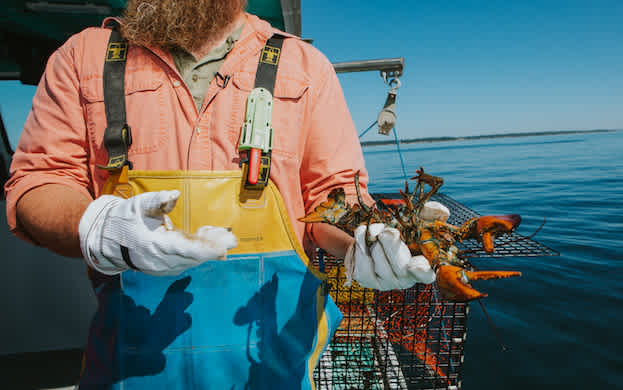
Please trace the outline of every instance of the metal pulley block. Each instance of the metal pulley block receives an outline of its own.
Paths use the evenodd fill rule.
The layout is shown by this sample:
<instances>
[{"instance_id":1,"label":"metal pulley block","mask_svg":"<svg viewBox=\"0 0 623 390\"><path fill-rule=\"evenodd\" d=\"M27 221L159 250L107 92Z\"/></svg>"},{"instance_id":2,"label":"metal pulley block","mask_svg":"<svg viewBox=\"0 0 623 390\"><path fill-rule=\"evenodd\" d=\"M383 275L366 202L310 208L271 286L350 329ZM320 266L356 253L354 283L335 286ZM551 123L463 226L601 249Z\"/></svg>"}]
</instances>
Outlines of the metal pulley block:
<instances>
[{"instance_id":1,"label":"metal pulley block","mask_svg":"<svg viewBox=\"0 0 623 390\"><path fill-rule=\"evenodd\" d=\"M397 118L395 111L395 105L397 93L397 89L400 88L401 84L398 78L394 78L388 82L390 89L383 108L378 116L377 121L379 128L379 134L388 135L389 133L395 126Z\"/></svg>"}]
</instances>

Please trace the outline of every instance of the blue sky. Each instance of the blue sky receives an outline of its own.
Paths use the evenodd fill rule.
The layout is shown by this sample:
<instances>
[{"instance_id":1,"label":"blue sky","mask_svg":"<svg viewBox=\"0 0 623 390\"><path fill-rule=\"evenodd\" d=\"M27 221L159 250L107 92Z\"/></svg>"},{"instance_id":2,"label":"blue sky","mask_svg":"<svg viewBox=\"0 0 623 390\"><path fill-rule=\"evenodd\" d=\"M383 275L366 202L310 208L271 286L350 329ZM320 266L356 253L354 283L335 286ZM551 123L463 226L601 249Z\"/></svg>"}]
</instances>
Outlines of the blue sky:
<instances>
[{"instance_id":1,"label":"blue sky","mask_svg":"<svg viewBox=\"0 0 623 390\"><path fill-rule=\"evenodd\" d=\"M302 0L303 37L314 39L314 43L332 62L395 57L405 57L405 68L397 104L398 121L397 130L401 138L472 135L511 132L572 129L623 128L623 1L615 0L469 1L404 1ZM387 89L377 71L339 75L357 130L362 130L372 123L385 100ZM0 82L0 108L14 143L27 114L35 88L13 82ZM378 139L382 136L368 134L366 140Z\"/></svg>"},{"instance_id":2,"label":"blue sky","mask_svg":"<svg viewBox=\"0 0 623 390\"><path fill-rule=\"evenodd\" d=\"M315 45L333 61L342 61L401 56L405 58L405 70L397 101L398 122L396 127L400 137L458 136L495 133L567 129L623 128L623 1L594 0L488 1L356 1L302 0L303 36L313 38ZM377 72L339 75L358 130L364 129L374 120L385 99L386 88Z\"/></svg>"}]
</instances>

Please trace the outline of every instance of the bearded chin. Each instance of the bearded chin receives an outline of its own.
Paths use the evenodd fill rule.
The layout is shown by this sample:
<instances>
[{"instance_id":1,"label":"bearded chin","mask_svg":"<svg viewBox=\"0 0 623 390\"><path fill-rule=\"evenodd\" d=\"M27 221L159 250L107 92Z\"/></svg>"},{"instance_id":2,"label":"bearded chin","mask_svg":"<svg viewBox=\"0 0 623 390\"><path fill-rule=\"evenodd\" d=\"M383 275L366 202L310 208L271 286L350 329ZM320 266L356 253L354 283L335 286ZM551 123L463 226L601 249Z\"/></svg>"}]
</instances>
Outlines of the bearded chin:
<instances>
[{"instance_id":1,"label":"bearded chin","mask_svg":"<svg viewBox=\"0 0 623 390\"><path fill-rule=\"evenodd\" d=\"M144 46L167 48L180 48L190 51L196 50L206 41L219 38L236 19L244 9L246 5L246 0L128 0L121 28L122 36L132 44Z\"/></svg>"}]
</instances>

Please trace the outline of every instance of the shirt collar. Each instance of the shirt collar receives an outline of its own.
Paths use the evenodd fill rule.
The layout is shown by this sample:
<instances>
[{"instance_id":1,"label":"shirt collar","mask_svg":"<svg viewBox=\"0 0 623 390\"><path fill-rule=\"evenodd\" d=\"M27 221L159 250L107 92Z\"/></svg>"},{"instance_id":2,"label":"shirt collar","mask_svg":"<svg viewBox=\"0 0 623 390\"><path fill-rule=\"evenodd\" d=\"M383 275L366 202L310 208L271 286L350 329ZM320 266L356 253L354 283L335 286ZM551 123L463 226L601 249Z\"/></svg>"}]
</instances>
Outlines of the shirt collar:
<instances>
[{"instance_id":1,"label":"shirt collar","mask_svg":"<svg viewBox=\"0 0 623 390\"><path fill-rule=\"evenodd\" d=\"M260 51L264 46L267 40L277 31L267 22L252 14L245 13L245 22L237 42L234 46L231 52L236 52L236 56L242 59L246 58L250 55L258 55ZM146 48L161 59L172 69L177 70L172 56L170 52L161 48L152 46ZM101 27L106 27L106 24L113 20L122 23L121 19L117 17L106 17L102 23ZM227 60L224 65L228 68L231 63Z\"/></svg>"}]
</instances>

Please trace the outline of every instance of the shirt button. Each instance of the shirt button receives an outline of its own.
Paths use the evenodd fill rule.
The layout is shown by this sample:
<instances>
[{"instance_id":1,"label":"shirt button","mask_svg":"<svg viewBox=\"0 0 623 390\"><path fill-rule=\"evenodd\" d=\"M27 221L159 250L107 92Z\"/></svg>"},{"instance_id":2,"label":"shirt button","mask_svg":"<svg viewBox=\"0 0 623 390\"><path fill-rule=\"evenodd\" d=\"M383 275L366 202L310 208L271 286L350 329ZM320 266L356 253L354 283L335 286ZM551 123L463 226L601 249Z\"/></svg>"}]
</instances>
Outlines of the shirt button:
<instances>
[{"instance_id":1,"label":"shirt button","mask_svg":"<svg viewBox=\"0 0 623 390\"><path fill-rule=\"evenodd\" d=\"M200 135L201 131L200 127L196 127L195 130L198 135L199 133Z\"/></svg>"},{"instance_id":2,"label":"shirt button","mask_svg":"<svg viewBox=\"0 0 623 390\"><path fill-rule=\"evenodd\" d=\"M173 81L174 88L175 87L179 87L181 85L179 81L177 80Z\"/></svg>"},{"instance_id":3,"label":"shirt button","mask_svg":"<svg viewBox=\"0 0 623 390\"><path fill-rule=\"evenodd\" d=\"M193 74L192 76L192 80L193 82L197 82L198 78L198 75L197 74Z\"/></svg>"}]
</instances>

